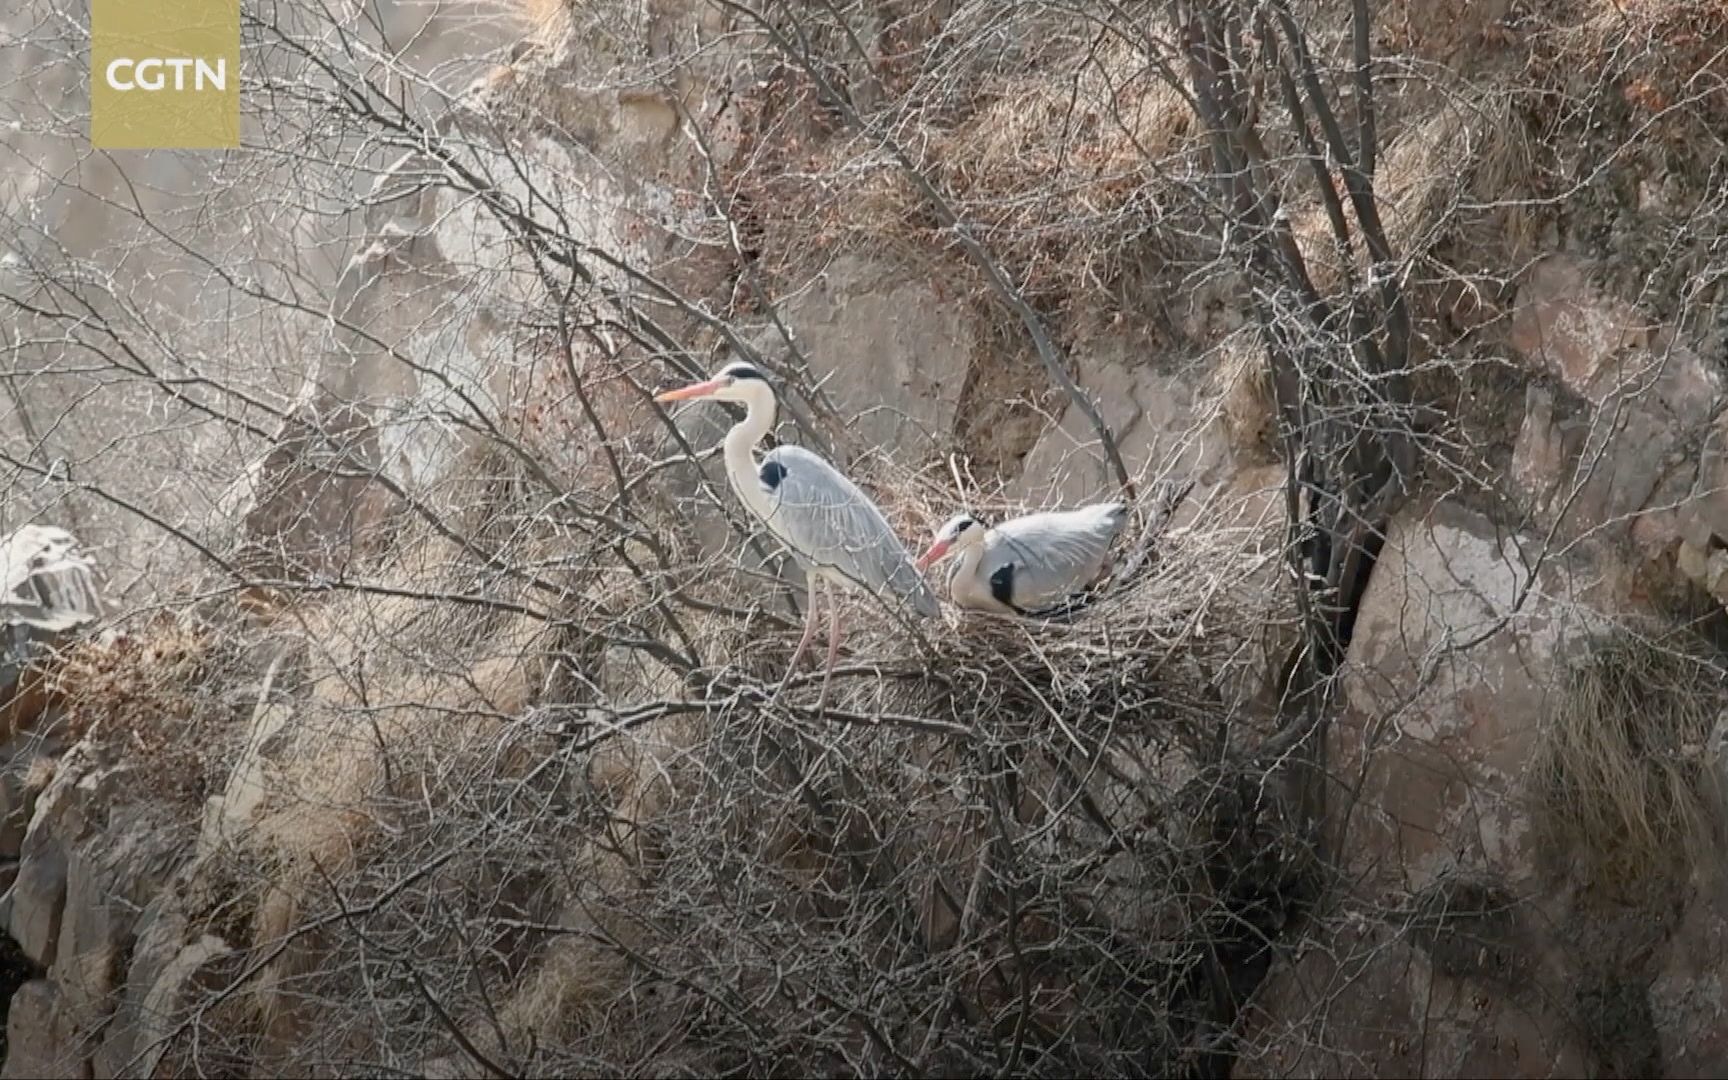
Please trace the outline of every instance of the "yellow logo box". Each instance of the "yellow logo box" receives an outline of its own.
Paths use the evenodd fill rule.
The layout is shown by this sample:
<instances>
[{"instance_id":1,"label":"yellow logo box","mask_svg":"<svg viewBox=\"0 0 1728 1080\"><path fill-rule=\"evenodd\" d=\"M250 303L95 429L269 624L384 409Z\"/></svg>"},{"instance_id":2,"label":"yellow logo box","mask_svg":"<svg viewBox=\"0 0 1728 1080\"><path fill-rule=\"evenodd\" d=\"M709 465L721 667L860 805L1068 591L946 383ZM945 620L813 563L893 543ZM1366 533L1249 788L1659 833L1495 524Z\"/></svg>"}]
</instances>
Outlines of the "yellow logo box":
<instances>
[{"instance_id":1,"label":"yellow logo box","mask_svg":"<svg viewBox=\"0 0 1728 1080\"><path fill-rule=\"evenodd\" d=\"M187 148L237 148L240 144L240 0L92 0L91 105L91 139L94 147L106 149Z\"/></svg>"}]
</instances>

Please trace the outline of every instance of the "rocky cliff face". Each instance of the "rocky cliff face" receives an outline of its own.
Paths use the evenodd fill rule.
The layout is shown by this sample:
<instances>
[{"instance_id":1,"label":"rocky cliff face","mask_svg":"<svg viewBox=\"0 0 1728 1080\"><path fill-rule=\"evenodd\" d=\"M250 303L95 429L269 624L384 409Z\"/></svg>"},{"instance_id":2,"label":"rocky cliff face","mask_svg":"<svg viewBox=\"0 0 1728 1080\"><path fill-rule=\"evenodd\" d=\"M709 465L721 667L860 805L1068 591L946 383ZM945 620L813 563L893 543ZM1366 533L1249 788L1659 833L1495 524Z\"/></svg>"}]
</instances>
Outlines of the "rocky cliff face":
<instances>
[{"instance_id":1,"label":"rocky cliff face","mask_svg":"<svg viewBox=\"0 0 1728 1080\"><path fill-rule=\"evenodd\" d=\"M1376 540L1301 798L1277 755L1300 616L1283 551L1297 497L1251 286L1198 176L1201 126L1126 37L1090 40L1056 11L994 23L976 6L844 5L859 49L812 33L807 71L764 45L784 24L713 4L537 5L481 23L481 39L387 27L423 81L414 122L348 117L365 169L279 158L268 191L292 192L300 168L359 193L333 219L247 208L246 258L181 203L233 176L160 156L91 163L71 194L48 181L78 157L49 121L7 142L19 221L8 297L28 297L164 222L190 268L158 278L119 261L104 280L115 341L151 340L182 379L125 360L88 395L85 332L21 303L15 416L40 428L6 450L27 506L103 545L119 632L68 635L15 666L0 778L7 1076L294 1075L389 1068L430 1075L653 1071L1101 1072L1272 1075L1718 1075L1728 1067L1722 800L1728 764L1728 450L1719 243L1728 207L1713 150L1728 118L1728 21L1713 5L1666 0L1609 11L1556 2L1377 11L1383 156L1373 181L1414 307L1419 472ZM816 716L807 679L771 696L800 614L696 462L722 425L701 411L662 426L644 392L739 353L772 368L787 406L778 433L844 462L914 544L962 501L984 511L1117 497L1121 489L1089 403L1134 478L1196 481L1145 577L1125 575L1091 621L1032 634L947 621L921 655L874 628L859 632L832 716ZM1357 255L1329 253L1324 206L1294 198L1285 224L1328 295L1348 292ZM229 321L198 290L225 251L273 297ZM168 203L99 219L77 209L126 175ZM1347 11L1304 6L1315 49L1343 47ZM45 99L76 98L51 50L33 59ZM146 471L118 475L113 431L126 432ZM1054 378L1032 328L1052 337L1075 397ZM844 84L854 117L821 95L822 80ZM40 462L77 460L74 484Z\"/></svg>"}]
</instances>

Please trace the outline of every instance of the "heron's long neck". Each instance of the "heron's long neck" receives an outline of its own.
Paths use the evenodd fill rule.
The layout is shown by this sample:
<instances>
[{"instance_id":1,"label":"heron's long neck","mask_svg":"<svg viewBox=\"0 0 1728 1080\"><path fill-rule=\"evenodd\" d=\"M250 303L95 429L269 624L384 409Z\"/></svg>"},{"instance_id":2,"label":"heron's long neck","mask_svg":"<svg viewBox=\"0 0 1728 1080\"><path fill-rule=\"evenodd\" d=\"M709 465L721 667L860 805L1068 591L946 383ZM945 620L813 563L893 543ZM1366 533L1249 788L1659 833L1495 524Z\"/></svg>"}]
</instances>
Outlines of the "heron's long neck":
<instances>
[{"instance_id":1,"label":"heron's long neck","mask_svg":"<svg viewBox=\"0 0 1728 1080\"><path fill-rule=\"evenodd\" d=\"M775 420L776 407L772 396L762 395L747 401L747 413L744 419L732 427L725 438L723 450L727 472L736 491L742 500L760 516L766 516L766 502L761 493L757 479L757 467L754 457L754 449L772 428Z\"/></svg>"},{"instance_id":2,"label":"heron's long neck","mask_svg":"<svg viewBox=\"0 0 1728 1080\"><path fill-rule=\"evenodd\" d=\"M983 541L976 541L964 548L956 560L949 580L975 580L979 565L984 555L985 547Z\"/></svg>"},{"instance_id":3,"label":"heron's long neck","mask_svg":"<svg viewBox=\"0 0 1728 1080\"><path fill-rule=\"evenodd\" d=\"M960 606L1001 613L1009 611L995 596L990 582L981 575L981 567L986 551L986 544L981 538L963 549L954 560L949 583L950 595Z\"/></svg>"}]
</instances>

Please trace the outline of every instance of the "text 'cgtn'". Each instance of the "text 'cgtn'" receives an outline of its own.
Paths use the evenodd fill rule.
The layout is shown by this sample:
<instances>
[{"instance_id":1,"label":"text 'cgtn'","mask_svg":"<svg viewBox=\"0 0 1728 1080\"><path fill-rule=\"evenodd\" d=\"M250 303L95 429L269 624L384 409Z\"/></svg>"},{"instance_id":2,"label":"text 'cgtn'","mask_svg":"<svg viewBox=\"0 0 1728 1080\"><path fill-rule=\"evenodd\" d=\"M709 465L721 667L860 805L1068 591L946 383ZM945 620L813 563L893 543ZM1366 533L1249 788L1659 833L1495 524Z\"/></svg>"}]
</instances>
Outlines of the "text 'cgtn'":
<instances>
[{"instance_id":1,"label":"text 'cgtn'","mask_svg":"<svg viewBox=\"0 0 1728 1080\"><path fill-rule=\"evenodd\" d=\"M184 58L146 58L138 59L121 57L110 61L105 67L104 76L108 86L120 92L140 91L151 92L170 90L181 91L226 90L227 77L226 58L219 58L213 62L202 59Z\"/></svg>"}]
</instances>

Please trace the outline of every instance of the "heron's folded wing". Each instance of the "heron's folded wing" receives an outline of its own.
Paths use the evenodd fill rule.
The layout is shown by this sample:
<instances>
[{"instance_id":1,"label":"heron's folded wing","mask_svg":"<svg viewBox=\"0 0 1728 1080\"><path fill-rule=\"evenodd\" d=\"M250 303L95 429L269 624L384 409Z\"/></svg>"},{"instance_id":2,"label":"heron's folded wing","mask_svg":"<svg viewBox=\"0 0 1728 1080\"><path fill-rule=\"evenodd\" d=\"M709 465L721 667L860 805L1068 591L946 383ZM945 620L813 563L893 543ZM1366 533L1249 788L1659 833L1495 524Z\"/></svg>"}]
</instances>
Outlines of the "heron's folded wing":
<instances>
[{"instance_id":1,"label":"heron's folded wing","mask_svg":"<svg viewBox=\"0 0 1728 1080\"><path fill-rule=\"evenodd\" d=\"M56 633L89 622L100 616L101 607L93 573L94 563L80 552L75 537L61 529L39 526L24 526L0 544L0 583L5 589L0 595L0 624L28 626Z\"/></svg>"},{"instance_id":2,"label":"heron's folded wing","mask_svg":"<svg viewBox=\"0 0 1728 1080\"><path fill-rule=\"evenodd\" d=\"M856 485L825 460L802 447L782 446L764 457L758 478L770 507L768 526L799 554L816 566L831 569L872 590L886 590L912 599L922 613L934 614L935 598L922 579L904 545L873 501Z\"/></svg>"},{"instance_id":3,"label":"heron's folded wing","mask_svg":"<svg viewBox=\"0 0 1728 1080\"><path fill-rule=\"evenodd\" d=\"M987 574L1003 563L1014 562L1016 589L1030 604L1052 597L1062 597L1086 587L1101 564L1119 526L1117 521L1104 515L1090 515L1074 512L1036 514L1008 521L994 529L994 541L987 552L983 569Z\"/></svg>"}]
</instances>

